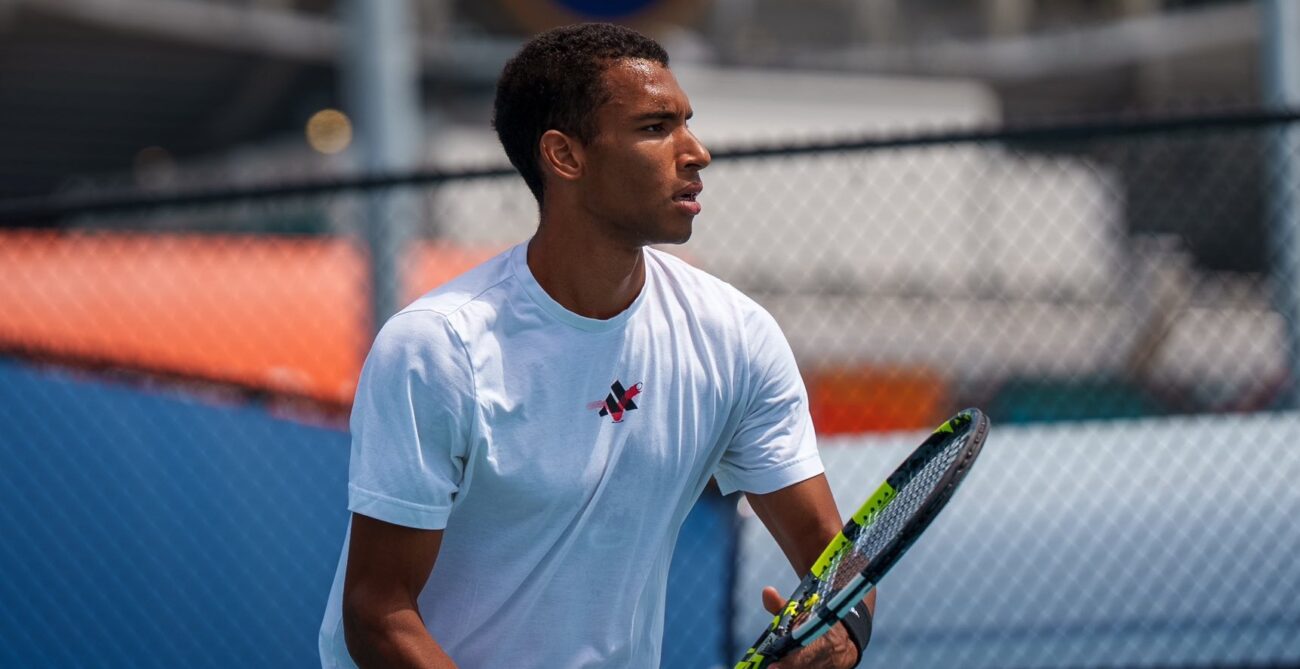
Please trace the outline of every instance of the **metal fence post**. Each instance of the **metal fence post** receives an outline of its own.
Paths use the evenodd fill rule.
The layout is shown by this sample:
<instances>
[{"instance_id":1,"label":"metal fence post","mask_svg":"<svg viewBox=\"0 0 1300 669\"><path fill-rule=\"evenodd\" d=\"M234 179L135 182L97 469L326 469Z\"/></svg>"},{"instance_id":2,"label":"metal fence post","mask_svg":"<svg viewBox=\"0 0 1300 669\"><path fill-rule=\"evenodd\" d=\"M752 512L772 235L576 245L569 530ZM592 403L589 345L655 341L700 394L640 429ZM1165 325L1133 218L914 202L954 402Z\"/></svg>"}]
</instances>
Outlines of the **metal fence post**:
<instances>
[{"instance_id":1,"label":"metal fence post","mask_svg":"<svg viewBox=\"0 0 1300 669\"><path fill-rule=\"evenodd\" d=\"M420 126L419 65L415 39L415 17L408 0L350 0L343 5L347 44L341 67L345 97L357 123L362 170L370 175L410 170L419 160L422 136ZM389 191L369 196L365 208L364 237L369 254L372 327L376 330L403 305L403 253L414 236L418 212L413 198L403 192Z\"/></svg>"},{"instance_id":2,"label":"metal fence post","mask_svg":"<svg viewBox=\"0 0 1300 669\"><path fill-rule=\"evenodd\" d=\"M1286 331L1288 384L1285 399L1286 407L1293 408L1298 405L1300 377L1300 224L1294 194L1296 149L1300 139L1291 124L1283 124L1271 133L1268 154L1271 179L1268 192L1270 244L1275 253L1271 275L1278 309L1283 317ZM1266 104L1276 108L1291 109L1300 106L1300 6L1292 0L1266 0L1261 15L1263 40L1261 56Z\"/></svg>"}]
</instances>

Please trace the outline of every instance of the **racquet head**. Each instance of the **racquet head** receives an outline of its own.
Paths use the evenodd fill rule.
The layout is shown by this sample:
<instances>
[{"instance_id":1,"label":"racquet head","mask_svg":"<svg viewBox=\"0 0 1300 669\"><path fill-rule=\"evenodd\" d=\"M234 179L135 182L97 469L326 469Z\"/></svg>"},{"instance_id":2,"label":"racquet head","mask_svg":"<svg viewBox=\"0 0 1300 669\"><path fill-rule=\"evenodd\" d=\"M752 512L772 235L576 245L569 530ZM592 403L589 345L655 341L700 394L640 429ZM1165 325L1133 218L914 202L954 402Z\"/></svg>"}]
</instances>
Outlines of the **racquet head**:
<instances>
[{"instance_id":1,"label":"racquet head","mask_svg":"<svg viewBox=\"0 0 1300 669\"><path fill-rule=\"evenodd\" d=\"M862 505L830 543L790 597L788 602L734 669L759 669L800 647L810 644L846 616L898 561L948 501L978 455L988 433L988 419L977 409L966 409L941 425L910 455Z\"/></svg>"}]
</instances>

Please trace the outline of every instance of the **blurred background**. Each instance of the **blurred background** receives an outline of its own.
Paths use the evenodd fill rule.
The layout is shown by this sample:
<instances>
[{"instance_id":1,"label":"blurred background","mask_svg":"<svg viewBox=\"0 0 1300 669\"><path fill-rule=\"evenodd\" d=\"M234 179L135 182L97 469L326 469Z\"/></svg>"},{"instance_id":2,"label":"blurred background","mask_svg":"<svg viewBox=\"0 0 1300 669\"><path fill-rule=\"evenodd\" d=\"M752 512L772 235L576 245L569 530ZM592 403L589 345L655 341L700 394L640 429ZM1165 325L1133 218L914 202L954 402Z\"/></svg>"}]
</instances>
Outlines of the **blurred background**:
<instances>
[{"instance_id":1,"label":"blurred background","mask_svg":"<svg viewBox=\"0 0 1300 669\"><path fill-rule=\"evenodd\" d=\"M316 633L346 528L347 411L375 326L415 297L532 234L537 206L503 156L488 122L499 69L530 34L561 24L595 19L629 24L662 41L696 112L692 127L714 153L694 239L670 251L740 287L773 313L790 339L806 382L829 476L842 509L851 509L936 424L961 407L982 406L995 424L983 457L949 508L884 583L869 662L922 667L1300 667L1300 392L1300 188L1300 4L1291 0L912 0L0 0L0 582L0 666L317 666ZM760 585L794 586L795 575L743 501L707 490L682 530L671 573L663 667L729 667L763 626Z\"/></svg>"}]
</instances>

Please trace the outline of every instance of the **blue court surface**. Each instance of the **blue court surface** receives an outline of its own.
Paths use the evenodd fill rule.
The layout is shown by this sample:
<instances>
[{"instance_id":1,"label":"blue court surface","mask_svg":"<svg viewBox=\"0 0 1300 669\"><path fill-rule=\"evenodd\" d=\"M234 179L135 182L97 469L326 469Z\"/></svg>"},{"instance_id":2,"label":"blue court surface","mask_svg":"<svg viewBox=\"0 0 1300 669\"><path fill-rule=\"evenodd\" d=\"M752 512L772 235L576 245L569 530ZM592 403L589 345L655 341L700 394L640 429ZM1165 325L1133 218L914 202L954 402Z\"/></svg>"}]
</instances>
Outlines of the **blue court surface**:
<instances>
[{"instance_id":1,"label":"blue court surface","mask_svg":"<svg viewBox=\"0 0 1300 669\"><path fill-rule=\"evenodd\" d=\"M0 667L110 666L119 667L318 667L316 636L347 522L346 499L348 436L344 431L277 418L259 407L201 400L173 390L150 390L7 362L0 365L0 575ZM669 603L686 602L711 622L725 619L732 530L730 506L708 497L687 520L674 564L688 560L697 571L690 577L675 566L670 579ZM710 666L722 663L724 626L670 616L664 666Z\"/></svg>"}]
</instances>

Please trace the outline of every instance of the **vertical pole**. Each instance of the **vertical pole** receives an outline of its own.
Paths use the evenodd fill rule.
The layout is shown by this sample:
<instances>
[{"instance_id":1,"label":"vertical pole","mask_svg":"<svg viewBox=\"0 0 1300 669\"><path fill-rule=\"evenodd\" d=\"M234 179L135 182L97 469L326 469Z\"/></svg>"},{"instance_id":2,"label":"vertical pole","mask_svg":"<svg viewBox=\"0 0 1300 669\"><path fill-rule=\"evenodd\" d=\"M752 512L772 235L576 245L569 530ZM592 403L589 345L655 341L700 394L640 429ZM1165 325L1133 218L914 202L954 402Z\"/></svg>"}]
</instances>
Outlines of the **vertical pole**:
<instances>
[{"instance_id":1,"label":"vertical pole","mask_svg":"<svg viewBox=\"0 0 1300 669\"><path fill-rule=\"evenodd\" d=\"M409 0L346 0L341 4L346 46L341 68L345 101L356 122L362 169L371 175L408 171L418 162L422 145L420 123L419 72L415 19ZM415 234L418 219L417 200L408 193L389 191L374 194L366 198L364 227L370 267L372 327L376 330L403 305L403 256Z\"/></svg>"},{"instance_id":2,"label":"vertical pole","mask_svg":"<svg viewBox=\"0 0 1300 669\"><path fill-rule=\"evenodd\" d=\"M745 648L744 644L750 643L750 639L737 639L733 623L737 618L737 606L738 578L743 557L740 547L742 520L737 507L741 496L722 497L719 493L719 502L726 522L728 535L726 539L726 577L723 620L718 622L722 627L722 652L725 663L732 658L740 657Z\"/></svg>"},{"instance_id":3,"label":"vertical pole","mask_svg":"<svg viewBox=\"0 0 1300 669\"><path fill-rule=\"evenodd\" d=\"M987 34L996 37L1015 37L1024 34L1027 30L1033 17L1033 6L1026 0L984 0L983 5L984 21Z\"/></svg>"},{"instance_id":4,"label":"vertical pole","mask_svg":"<svg viewBox=\"0 0 1300 669\"><path fill-rule=\"evenodd\" d=\"M719 63L733 64L739 61L741 53L751 40L754 16L754 0L714 0L709 25L710 41L716 50Z\"/></svg>"},{"instance_id":5,"label":"vertical pole","mask_svg":"<svg viewBox=\"0 0 1300 669\"><path fill-rule=\"evenodd\" d=\"M897 0L873 0L866 2L859 0L851 0L850 4L854 26L854 34L855 40L874 47L896 44L900 41L898 31L900 12Z\"/></svg>"},{"instance_id":6,"label":"vertical pole","mask_svg":"<svg viewBox=\"0 0 1300 669\"><path fill-rule=\"evenodd\" d=\"M1289 376L1284 406L1296 409L1300 395L1300 217L1297 212L1294 189L1300 136L1294 128L1283 126L1270 133L1268 152L1270 181L1268 191L1270 247L1273 251L1271 277L1274 283L1276 306L1283 318L1286 338L1286 369ZM1294 109L1300 106L1300 4L1293 0L1267 0L1262 4L1261 19L1262 47L1261 59L1266 104L1275 109Z\"/></svg>"}]
</instances>

